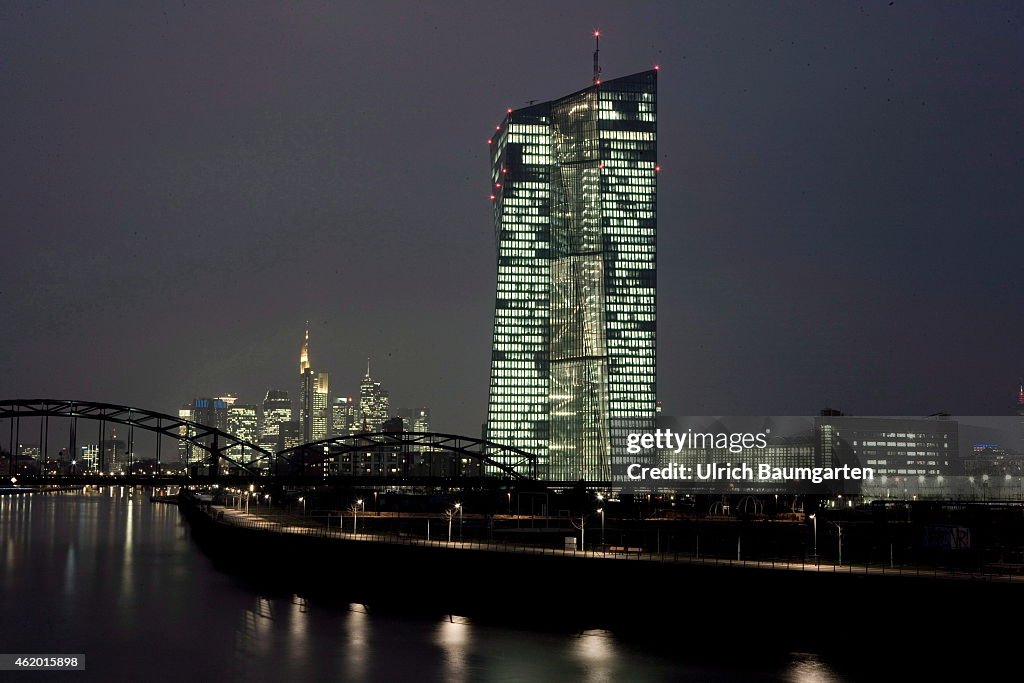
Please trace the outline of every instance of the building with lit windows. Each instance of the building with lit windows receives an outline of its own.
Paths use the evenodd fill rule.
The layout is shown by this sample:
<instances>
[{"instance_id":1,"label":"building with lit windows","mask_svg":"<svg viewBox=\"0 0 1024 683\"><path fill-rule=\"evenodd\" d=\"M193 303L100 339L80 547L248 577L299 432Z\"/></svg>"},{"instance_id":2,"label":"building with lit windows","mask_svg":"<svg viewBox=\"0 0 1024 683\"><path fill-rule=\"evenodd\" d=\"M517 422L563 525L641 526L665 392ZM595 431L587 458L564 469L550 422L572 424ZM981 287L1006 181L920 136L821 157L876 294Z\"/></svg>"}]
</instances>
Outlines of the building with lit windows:
<instances>
[{"instance_id":1,"label":"building with lit windows","mask_svg":"<svg viewBox=\"0 0 1024 683\"><path fill-rule=\"evenodd\" d=\"M79 447L78 466L79 471L89 473L99 471L99 446L96 444L87 444Z\"/></svg>"},{"instance_id":2,"label":"building with lit windows","mask_svg":"<svg viewBox=\"0 0 1024 683\"><path fill-rule=\"evenodd\" d=\"M539 456L539 476L551 480L623 480L630 457L625 450L627 433L651 431L655 417L656 369L656 145L657 71L648 71L596 84L557 100L509 111L490 139L493 222L497 243L497 286L486 435L489 440L522 448Z\"/></svg>"},{"instance_id":3,"label":"building with lit windows","mask_svg":"<svg viewBox=\"0 0 1024 683\"><path fill-rule=\"evenodd\" d=\"M309 329L307 321L303 343L300 352L300 381L298 415L299 433L303 443L307 443L313 440L313 409L315 386L315 380L309 357Z\"/></svg>"},{"instance_id":4,"label":"building with lit windows","mask_svg":"<svg viewBox=\"0 0 1024 683\"><path fill-rule=\"evenodd\" d=\"M178 448L179 462L184 465L192 461L194 446L182 438L178 442ZM190 402L179 408L178 413L179 420L192 421L192 406ZM182 425L178 427L178 432L180 437L186 437L191 436L191 429L186 425Z\"/></svg>"},{"instance_id":5,"label":"building with lit windows","mask_svg":"<svg viewBox=\"0 0 1024 683\"><path fill-rule=\"evenodd\" d=\"M275 452L283 448L281 434L281 425L292 420L292 406L288 391L276 389L269 389L266 393L263 404L262 426L260 430L259 445L269 452Z\"/></svg>"},{"instance_id":6,"label":"building with lit windows","mask_svg":"<svg viewBox=\"0 0 1024 683\"><path fill-rule=\"evenodd\" d=\"M429 408L424 407L413 411L412 427L411 431L423 433L427 433L431 431L431 425L430 412Z\"/></svg>"},{"instance_id":7,"label":"building with lit windows","mask_svg":"<svg viewBox=\"0 0 1024 683\"><path fill-rule=\"evenodd\" d=\"M360 432L361 421L359 417L358 405L353 397L335 397L332 404L330 436L346 436Z\"/></svg>"},{"instance_id":8,"label":"building with lit windows","mask_svg":"<svg viewBox=\"0 0 1024 683\"><path fill-rule=\"evenodd\" d=\"M230 396L215 398L197 398L192 401L191 407L192 421L201 425L215 428L222 431L228 431L228 415L229 403L234 403L235 397ZM197 446L193 446L190 451L189 465L194 466L208 461L208 451ZM208 445L212 445L213 437L205 437L202 441Z\"/></svg>"},{"instance_id":9,"label":"building with lit windows","mask_svg":"<svg viewBox=\"0 0 1024 683\"><path fill-rule=\"evenodd\" d=\"M368 359L367 372L360 384L360 401L359 408L361 425L358 432L369 433L381 431L384 423L389 418L390 402L389 392L381 388L381 383L374 381L370 373L370 364Z\"/></svg>"},{"instance_id":10,"label":"building with lit windows","mask_svg":"<svg viewBox=\"0 0 1024 683\"><path fill-rule=\"evenodd\" d=\"M256 443L258 439L258 410L255 404L238 404L233 402L228 406L227 425L227 432L249 443ZM257 457L257 453L248 451L239 445L234 445L227 451L227 455L237 460L247 462Z\"/></svg>"},{"instance_id":11,"label":"building with lit windows","mask_svg":"<svg viewBox=\"0 0 1024 683\"><path fill-rule=\"evenodd\" d=\"M328 437L330 414L329 393L329 375L325 371L316 375L314 379L312 401L311 422L312 420L311 435L313 441L321 440Z\"/></svg>"},{"instance_id":12,"label":"building with lit windows","mask_svg":"<svg viewBox=\"0 0 1024 683\"><path fill-rule=\"evenodd\" d=\"M945 414L922 418L900 417L861 417L843 416L832 411L822 411L828 413L816 419L816 428L822 460L826 465L846 465L872 469L876 478L897 481L920 477L962 475L962 466L959 456L959 423Z\"/></svg>"},{"instance_id":13,"label":"building with lit windows","mask_svg":"<svg viewBox=\"0 0 1024 683\"><path fill-rule=\"evenodd\" d=\"M299 431L303 443L324 439L328 436L330 418L329 381L328 373L314 373L310 362L309 339L309 327L307 321L303 343L300 352L300 388L298 413Z\"/></svg>"}]
</instances>

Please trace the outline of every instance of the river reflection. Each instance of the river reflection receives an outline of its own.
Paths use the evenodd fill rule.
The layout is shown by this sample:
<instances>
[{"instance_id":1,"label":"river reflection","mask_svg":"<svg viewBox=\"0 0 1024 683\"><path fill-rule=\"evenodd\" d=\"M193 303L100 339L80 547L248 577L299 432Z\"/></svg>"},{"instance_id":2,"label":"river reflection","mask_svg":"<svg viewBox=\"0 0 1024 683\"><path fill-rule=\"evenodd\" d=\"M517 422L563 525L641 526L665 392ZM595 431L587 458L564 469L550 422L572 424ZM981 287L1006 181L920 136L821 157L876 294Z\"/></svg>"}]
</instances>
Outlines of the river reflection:
<instances>
[{"instance_id":1,"label":"river reflection","mask_svg":"<svg viewBox=\"0 0 1024 683\"><path fill-rule=\"evenodd\" d=\"M191 540L176 507L150 502L148 490L114 487L95 494L0 496L1 566L0 598L6 627L2 652L86 655L86 672L31 674L33 680L90 681L454 681L758 681L831 682L840 680L827 664L812 655L793 655L787 663L719 669L685 664L685 652L666 657L649 654L605 631L560 634L499 627L456 615L437 619L376 613L361 604L342 606L311 604L299 595L262 593L219 571ZM339 582L386 580L362 574L356 561L339 568Z\"/></svg>"}]
</instances>

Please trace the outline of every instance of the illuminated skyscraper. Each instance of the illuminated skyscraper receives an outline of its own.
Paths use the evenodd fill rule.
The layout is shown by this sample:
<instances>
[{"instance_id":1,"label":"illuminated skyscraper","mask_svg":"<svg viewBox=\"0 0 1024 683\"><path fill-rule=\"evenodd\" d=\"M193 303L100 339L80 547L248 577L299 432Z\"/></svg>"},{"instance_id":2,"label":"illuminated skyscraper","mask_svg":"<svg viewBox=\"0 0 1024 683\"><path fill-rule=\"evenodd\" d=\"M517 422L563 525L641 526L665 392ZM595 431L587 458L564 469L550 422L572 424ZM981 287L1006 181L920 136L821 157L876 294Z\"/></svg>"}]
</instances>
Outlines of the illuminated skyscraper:
<instances>
[{"instance_id":1,"label":"illuminated skyscraper","mask_svg":"<svg viewBox=\"0 0 1024 683\"><path fill-rule=\"evenodd\" d=\"M314 387L315 381L309 358L309 329L307 320L304 339L300 354L300 387L298 413L299 436L302 443L307 443L313 440L313 422L312 417L314 397Z\"/></svg>"},{"instance_id":2,"label":"illuminated skyscraper","mask_svg":"<svg viewBox=\"0 0 1024 683\"><path fill-rule=\"evenodd\" d=\"M312 420L311 436L313 441L321 440L327 438L329 422L329 374L322 372L316 375L314 379L312 402Z\"/></svg>"},{"instance_id":3,"label":"illuminated skyscraper","mask_svg":"<svg viewBox=\"0 0 1024 683\"><path fill-rule=\"evenodd\" d=\"M253 404L238 404L233 401L229 404L227 418L227 431L243 440L252 443L256 443L259 434L257 426L258 416L257 406ZM234 459L247 462L257 457L257 453L246 449L239 445L234 445L228 451L228 455Z\"/></svg>"},{"instance_id":4,"label":"illuminated skyscraper","mask_svg":"<svg viewBox=\"0 0 1024 683\"><path fill-rule=\"evenodd\" d=\"M178 414L179 418L224 431L228 431L228 408L236 400L234 396L229 395L221 398L197 398L179 409ZM207 451L198 446L180 440L179 445L179 459L183 465L192 466L200 464L207 459ZM194 430L186 426L182 426L177 429L182 436L190 436L195 434ZM212 444L212 438L208 437L202 440L208 444Z\"/></svg>"},{"instance_id":5,"label":"illuminated skyscraper","mask_svg":"<svg viewBox=\"0 0 1024 683\"><path fill-rule=\"evenodd\" d=\"M184 440L178 440L178 446L179 462L184 465L189 464L192 460L196 447ZM179 419L188 421L192 421L193 412L191 402L179 408L178 413ZM183 425L178 428L180 437L192 436L190 427Z\"/></svg>"},{"instance_id":6,"label":"illuminated skyscraper","mask_svg":"<svg viewBox=\"0 0 1024 683\"><path fill-rule=\"evenodd\" d=\"M656 248L656 69L602 83L596 72L594 85L560 99L509 112L490 139L493 220L497 241L497 289L486 437L539 455L539 476L554 480L607 480L624 478L627 433L652 430L655 416Z\"/></svg>"},{"instance_id":7,"label":"illuminated skyscraper","mask_svg":"<svg viewBox=\"0 0 1024 683\"><path fill-rule=\"evenodd\" d=\"M263 420L260 434L259 445L267 451L274 452L283 448L281 436L281 425L292 420L292 407L290 398L287 391L275 389L269 389L266 393L263 403Z\"/></svg>"},{"instance_id":8,"label":"illuminated skyscraper","mask_svg":"<svg viewBox=\"0 0 1024 683\"><path fill-rule=\"evenodd\" d=\"M375 382L370 373L370 363L368 358L367 367L367 372L360 384L360 402L359 406L361 427L358 431L368 433L380 431L384 423L389 418L390 402L389 393L381 388L380 382Z\"/></svg>"},{"instance_id":9,"label":"illuminated skyscraper","mask_svg":"<svg viewBox=\"0 0 1024 683\"><path fill-rule=\"evenodd\" d=\"M332 406L330 435L335 436L347 436L361 431L361 424L357 402L351 397L335 397Z\"/></svg>"}]
</instances>

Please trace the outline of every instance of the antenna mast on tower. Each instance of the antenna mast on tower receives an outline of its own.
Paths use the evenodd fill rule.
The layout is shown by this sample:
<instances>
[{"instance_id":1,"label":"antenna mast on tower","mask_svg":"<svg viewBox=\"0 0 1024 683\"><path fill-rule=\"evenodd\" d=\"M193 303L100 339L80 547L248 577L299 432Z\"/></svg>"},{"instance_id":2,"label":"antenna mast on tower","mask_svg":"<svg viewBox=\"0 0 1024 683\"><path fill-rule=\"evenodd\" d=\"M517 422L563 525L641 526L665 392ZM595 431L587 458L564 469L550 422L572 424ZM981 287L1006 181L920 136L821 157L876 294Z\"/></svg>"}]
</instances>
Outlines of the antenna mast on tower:
<instances>
[{"instance_id":1,"label":"antenna mast on tower","mask_svg":"<svg viewBox=\"0 0 1024 683\"><path fill-rule=\"evenodd\" d=\"M600 30L595 29L593 34L595 38L595 50L593 54L593 81L594 85L600 85L600 77L601 71L599 63L599 46Z\"/></svg>"}]
</instances>

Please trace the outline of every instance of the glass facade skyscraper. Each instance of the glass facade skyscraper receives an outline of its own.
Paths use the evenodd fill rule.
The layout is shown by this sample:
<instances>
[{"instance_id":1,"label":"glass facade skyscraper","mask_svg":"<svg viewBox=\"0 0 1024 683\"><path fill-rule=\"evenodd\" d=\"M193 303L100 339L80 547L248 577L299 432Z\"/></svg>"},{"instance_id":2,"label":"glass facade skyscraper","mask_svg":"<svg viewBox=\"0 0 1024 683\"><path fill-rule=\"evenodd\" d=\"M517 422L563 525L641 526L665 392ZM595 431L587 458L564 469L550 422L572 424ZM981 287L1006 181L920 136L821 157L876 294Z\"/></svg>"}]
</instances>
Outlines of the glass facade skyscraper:
<instances>
[{"instance_id":1,"label":"glass facade skyscraper","mask_svg":"<svg viewBox=\"0 0 1024 683\"><path fill-rule=\"evenodd\" d=\"M273 453L285 447L283 443L282 425L293 420L292 403L288 391L274 389L269 389L266 393L263 404L262 426L260 432L259 446Z\"/></svg>"},{"instance_id":2,"label":"glass facade skyscraper","mask_svg":"<svg viewBox=\"0 0 1024 683\"><path fill-rule=\"evenodd\" d=\"M390 401L389 392L381 388L381 383L374 381L370 373L370 363L368 358L367 363L367 372L360 384L359 416L360 424L358 432L369 433L381 431L389 416L390 408Z\"/></svg>"},{"instance_id":3,"label":"glass facade skyscraper","mask_svg":"<svg viewBox=\"0 0 1024 683\"><path fill-rule=\"evenodd\" d=\"M542 479L603 481L624 479L627 433L652 430L655 416L656 348L656 70L652 70L598 84L557 100L509 112L490 140L493 218L496 235L498 276L486 438L538 454Z\"/></svg>"}]
</instances>

